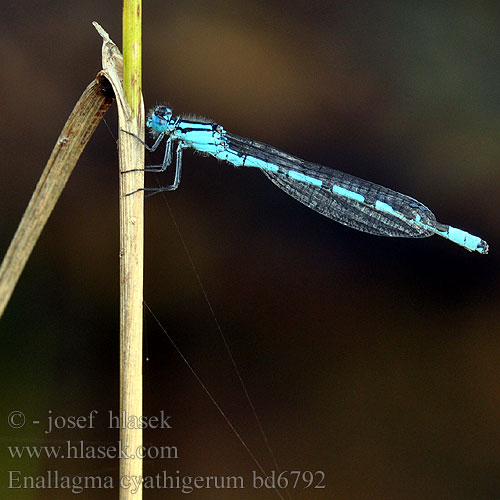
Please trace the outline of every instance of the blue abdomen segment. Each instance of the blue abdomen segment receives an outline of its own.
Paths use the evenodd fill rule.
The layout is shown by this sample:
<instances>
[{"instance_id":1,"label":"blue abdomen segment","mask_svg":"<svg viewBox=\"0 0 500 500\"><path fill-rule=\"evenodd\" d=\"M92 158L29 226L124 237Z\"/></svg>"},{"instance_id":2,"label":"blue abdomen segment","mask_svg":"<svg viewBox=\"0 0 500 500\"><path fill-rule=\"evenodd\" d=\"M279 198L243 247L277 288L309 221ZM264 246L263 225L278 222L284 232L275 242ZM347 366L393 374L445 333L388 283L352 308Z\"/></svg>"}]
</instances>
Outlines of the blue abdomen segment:
<instances>
[{"instance_id":1,"label":"blue abdomen segment","mask_svg":"<svg viewBox=\"0 0 500 500\"><path fill-rule=\"evenodd\" d=\"M472 251L478 251L485 254L488 253L488 247L487 243L480 238L460 229L451 226L447 226L447 228L444 232L436 231L436 233Z\"/></svg>"}]
</instances>

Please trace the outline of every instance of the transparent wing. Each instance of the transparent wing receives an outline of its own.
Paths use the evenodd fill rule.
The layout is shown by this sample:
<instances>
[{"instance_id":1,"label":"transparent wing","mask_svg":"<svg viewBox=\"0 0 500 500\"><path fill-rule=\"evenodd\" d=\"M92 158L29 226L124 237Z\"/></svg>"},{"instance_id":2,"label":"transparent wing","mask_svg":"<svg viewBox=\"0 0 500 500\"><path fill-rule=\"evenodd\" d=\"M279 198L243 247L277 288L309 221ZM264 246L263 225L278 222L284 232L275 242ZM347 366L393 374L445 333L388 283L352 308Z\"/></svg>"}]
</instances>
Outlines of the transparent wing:
<instances>
[{"instance_id":1,"label":"transparent wing","mask_svg":"<svg viewBox=\"0 0 500 500\"><path fill-rule=\"evenodd\" d=\"M434 214L424 205L411 197L340 171L302 160L263 143L227 133L228 146L240 155L260 158L278 167L278 172L262 170L265 175L282 190L308 207L325 216L352 228L375 235L418 238L431 236L436 232L431 229L438 225ZM290 170L322 182L320 186L297 180L289 175ZM334 192L338 188L361 196L362 201ZM387 209L387 205L393 210L393 215ZM377 207L386 207L385 211Z\"/></svg>"}]
</instances>

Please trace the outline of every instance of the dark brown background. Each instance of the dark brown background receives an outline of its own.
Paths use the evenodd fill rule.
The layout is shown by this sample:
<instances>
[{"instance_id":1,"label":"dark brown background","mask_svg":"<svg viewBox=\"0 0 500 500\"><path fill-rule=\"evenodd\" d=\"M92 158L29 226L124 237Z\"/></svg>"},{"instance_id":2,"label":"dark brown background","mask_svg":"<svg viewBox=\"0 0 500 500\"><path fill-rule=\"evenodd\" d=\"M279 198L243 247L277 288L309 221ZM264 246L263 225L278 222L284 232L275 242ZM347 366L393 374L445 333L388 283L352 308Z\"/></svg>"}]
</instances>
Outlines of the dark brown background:
<instances>
[{"instance_id":1,"label":"dark brown background","mask_svg":"<svg viewBox=\"0 0 500 500\"><path fill-rule=\"evenodd\" d=\"M144 9L144 94L147 107L168 101L175 111L209 116L236 134L255 138L312 161L330 165L412 195L433 209L440 221L468 230L490 242L490 256L474 255L440 238L409 240L373 237L345 228L309 210L282 193L257 171L239 170L186 152L181 188L167 197L218 319L229 342L282 470L325 470L327 490L292 491L292 498L351 500L399 499L480 500L498 499L500 490L500 378L498 230L499 162L500 7L494 2L387 2L256 1L146 2ZM105 411L118 409L118 174L115 141L102 125L91 141L39 241L1 322L2 488L9 469L36 475L51 469L74 476L117 474L117 461L11 460L6 451L7 444L59 444L68 439L112 444L119 434L106 428ZM20 1L5 6L0 23L1 77L0 244L3 255L60 130L79 95L100 68L101 40L90 23L97 19L120 46L121 4L102 6L102 2ZM161 195L146 200L145 297L265 467L272 466L217 334L216 328ZM146 473L180 470L182 475L248 475L256 467L150 316L146 314L145 413L172 415L173 431L145 433L146 442L178 446L182 458L176 461L147 461ZM21 432L7 427L6 415L16 409L44 423L49 409L56 415L85 415L99 409L98 430L59 430L47 438L40 427L27 425ZM278 498L249 487L243 491L198 491L191 498ZM3 490L2 498L73 498L67 490ZM178 491L146 491L145 498L186 498ZM117 498L117 491L90 490L78 498ZM116 132L114 107L105 117ZM147 158L158 163L161 154Z\"/></svg>"}]
</instances>

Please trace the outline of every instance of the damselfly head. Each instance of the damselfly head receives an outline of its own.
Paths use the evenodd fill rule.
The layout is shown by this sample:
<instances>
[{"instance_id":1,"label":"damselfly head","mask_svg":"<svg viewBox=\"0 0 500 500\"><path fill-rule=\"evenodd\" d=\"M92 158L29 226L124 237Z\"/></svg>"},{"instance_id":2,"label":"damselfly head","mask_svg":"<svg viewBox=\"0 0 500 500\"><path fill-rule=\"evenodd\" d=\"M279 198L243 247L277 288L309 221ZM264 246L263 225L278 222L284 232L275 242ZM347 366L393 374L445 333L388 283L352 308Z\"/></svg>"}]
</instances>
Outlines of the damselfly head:
<instances>
[{"instance_id":1,"label":"damselfly head","mask_svg":"<svg viewBox=\"0 0 500 500\"><path fill-rule=\"evenodd\" d=\"M164 106L156 106L152 111L151 109L148 119L146 123L147 127L152 128L151 132L154 134L164 133L169 128L169 124L172 117L172 111L170 107Z\"/></svg>"}]
</instances>

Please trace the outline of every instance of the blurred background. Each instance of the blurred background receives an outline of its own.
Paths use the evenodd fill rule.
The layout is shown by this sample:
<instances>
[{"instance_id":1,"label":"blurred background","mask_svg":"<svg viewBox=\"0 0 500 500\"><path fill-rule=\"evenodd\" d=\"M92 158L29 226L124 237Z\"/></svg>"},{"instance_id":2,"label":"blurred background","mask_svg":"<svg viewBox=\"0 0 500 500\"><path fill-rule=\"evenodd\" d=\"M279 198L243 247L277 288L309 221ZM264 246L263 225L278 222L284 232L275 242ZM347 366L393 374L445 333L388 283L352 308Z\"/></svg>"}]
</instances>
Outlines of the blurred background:
<instances>
[{"instance_id":1,"label":"blurred background","mask_svg":"<svg viewBox=\"0 0 500 500\"><path fill-rule=\"evenodd\" d=\"M175 192L146 199L145 298L267 472L274 468L238 382L169 211L170 207L282 470L324 471L326 489L290 489L291 498L354 500L399 498L452 500L497 499L500 494L500 453L499 226L497 220L500 174L499 111L500 50L500 6L495 2L258 1L184 2L144 2L143 88L146 107L168 102L176 112L208 116L236 134L260 140L302 158L339 169L408 194L430 207L439 220L483 237L491 246L488 257L471 253L439 237L411 240L376 237L351 230L315 213L280 191L258 171L239 169L185 152L182 186ZM117 460L10 459L7 445L64 444L68 440L102 446L116 442L119 431L107 428L107 412L119 410L119 286L118 171L115 139L103 123L93 137L41 237L1 320L2 498L73 498L70 489L6 489L9 469L36 477L51 469L71 477L119 475ZM121 3L18 0L4 6L0 26L2 73L0 88L0 245L3 256L61 129L79 96L100 69L101 39L90 23L96 19L121 47ZM145 461L145 474L245 476L245 490L196 490L190 496L203 499L278 499L276 493L250 487L251 470L258 469L151 316L145 312L145 415L171 415L172 430L144 432L147 444L177 446L179 459ZM43 432L48 415L82 416L99 411L95 429L59 429L48 435ZM10 429L5 417L15 409L42 424ZM149 489L144 498L185 498L180 490ZM79 498L118 498L116 489L88 489ZM116 106L105 117L116 138ZM147 157L149 164L161 161L161 152ZM160 179L164 186L172 181L166 173Z\"/></svg>"}]
</instances>

